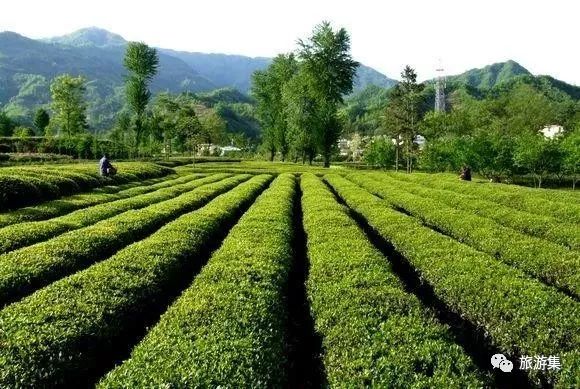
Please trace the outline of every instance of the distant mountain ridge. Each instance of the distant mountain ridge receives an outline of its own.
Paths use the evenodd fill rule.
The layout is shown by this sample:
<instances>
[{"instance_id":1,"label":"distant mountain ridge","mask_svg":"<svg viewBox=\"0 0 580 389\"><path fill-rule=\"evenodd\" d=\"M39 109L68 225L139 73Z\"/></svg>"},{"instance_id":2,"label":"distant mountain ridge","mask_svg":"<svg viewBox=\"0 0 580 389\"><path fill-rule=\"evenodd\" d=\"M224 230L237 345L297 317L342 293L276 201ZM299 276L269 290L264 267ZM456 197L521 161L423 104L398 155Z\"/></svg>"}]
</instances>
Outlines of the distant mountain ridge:
<instances>
[{"instance_id":1,"label":"distant mountain ridge","mask_svg":"<svg viewBox=\"0 0 580 389\"><path fill-rule=\"evenodd\" d=\"M127 42L122 36L97 27L88 27L76 31L72 33L60 36L42 39L40 40L50 43L54 43L75 46L80 46L97 47L101 48L105 47L124 46Z\"/></svg>"},{"instance_id":2,"label":"distant mountain ridge","mask_svg":"<svg viewBox=\"0 0 580 389\"><path fill-rule=\"evenodd\" d=\"M61 36L37 40L28 38L13 32L0 32L0 106L12 116L25 123L30 123L33 108L49 103L49 84L57 74L67 73L84 76L88 79L89 123L92 128L108 128L113 124L116 113L123 105L123 83L125 72L122 62L127 41L120 35L95 27L89 27ZM237 55L193 53L159 48L160 68L152 83L153 94L160 91L200 93L222 88L234 88L247 94L251 86L251 76L254 71L266 68L270 62L270 58L255 58ZM397 82L372 69L362 65L357 74L355 92L371 84L388 88Z\"/></svg>"},{"instance_id":3,"label":"distant mountain ridge","mask_svg":"<svg viewBox=\"0 0 580 389\"><path fill-rule=\"evenodd\" d=\"M479 89L490 89L499 84L505 82L522 75L532 75L530 72L518 63L512 60L507 60L509 61L496 63L479 68L471 69L458 75L450 76L446 77L448 82L467 85Z\"/></svg>"},{"instance_id":4,"label":"distant mountain ridge","mask_svg":"<svg viewBox=\"0 0 580 389\"><path fill-rule=\"evenodd\" d=\"M89 27L66 35L38 40L28 38L13 32L0 32L0 108L23 123L29 125L35 108L50 103L49 85L52 79L59 74L66 73L85 76L88 81L87 92L89 123L93 130L108 129L113 125L117 112L123 108L124 78L123 56L127 42L122 36L96 27ZM240 129L244 123L248 123L247 107L253 103L246 98L251 86L251 76L254 71L267 68L272 58L176 51L159 47L160 68L152 84L152 92L168 91L173 93L188 92L199 94L221 89L226 91L204 96L215 104L221 99L227 99L219 105L228 118L233 118L235 113L226 104L238 104L237 111L244 112L244 120L232 119L233 128ZM530 77L551 85L580 100L580 88L547 76L534 76L526 69L515 61L510 60L446 77L449 91L462 86L484 91L523 77ZM352 97L362 93L358 106L376 94L386 97L385 90L395 85L396 81L367 66L361 65L358 70ZM256 125L252 123L250 133L256 134ZM432 89L434 80L427 81L428 89ZM227 89L234 88L246 95Z\"/></svg>"}]
</instances>

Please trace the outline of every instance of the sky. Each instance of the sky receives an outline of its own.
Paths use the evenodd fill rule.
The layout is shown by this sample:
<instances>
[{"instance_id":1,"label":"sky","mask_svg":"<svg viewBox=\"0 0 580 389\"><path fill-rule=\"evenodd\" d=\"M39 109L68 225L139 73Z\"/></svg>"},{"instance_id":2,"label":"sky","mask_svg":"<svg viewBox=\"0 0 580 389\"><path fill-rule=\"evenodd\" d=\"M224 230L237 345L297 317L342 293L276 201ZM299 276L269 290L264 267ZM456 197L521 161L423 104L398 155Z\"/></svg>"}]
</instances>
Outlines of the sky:
<instances>
[{"instance_id":1,"label":"sky","mask_svg":"<svg viewBox=\"0 0 580 389\"><path fill-rule=\"evenodd\" d=\"M63 35L84 27L97 26L122 35L125 39L143 41L152 46L181 50L271 57L277 54L294 50L297 38L307 38L315 25L324 20L330 21L334 27L345 27L351 35L352 53L355 59L397 80L402 69L407 63L416 69L421 80L434 77L440 63L446 74L455 74L492 63L513 59L535 74L547 74L580 87L580 30L577 23L580 15L580 0L487 0L483 1L427 0L333 0L291 0L282 2L273 0L162 0L102 0L94 1L75 0L5 0L0 8L0 30L13 31L32 38L39 38Z\"/></svg>"}]
</instances>

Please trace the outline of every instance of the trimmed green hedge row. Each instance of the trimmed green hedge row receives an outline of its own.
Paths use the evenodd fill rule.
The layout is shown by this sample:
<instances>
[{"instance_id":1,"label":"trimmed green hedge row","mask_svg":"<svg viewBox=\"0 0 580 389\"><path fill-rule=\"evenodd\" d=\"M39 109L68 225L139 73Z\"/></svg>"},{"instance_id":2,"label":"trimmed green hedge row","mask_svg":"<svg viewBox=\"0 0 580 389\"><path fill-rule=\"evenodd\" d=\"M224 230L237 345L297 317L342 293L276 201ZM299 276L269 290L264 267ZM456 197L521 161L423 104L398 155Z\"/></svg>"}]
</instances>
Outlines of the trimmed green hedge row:
<instances>
[{"instance_id":1,"label":"trimmed green hedge row","mask_svg":"<svg viewBox=\"0 0 580 389\"><path fill-rule=\"evenodd\" d=\"M509 193L497 188L497 185L464 181L444 179L438 180L437 177L430 177L425 174L416 174L386 173L392 177L399 179L418 183L433 188L451 190L455 192L472 195L515 208L520 210L542 215L555 217L563 221L576 224L580 223L580 204L569 202L560 202L538 198L529 195L528 191L516 191Z\"/></svg>"},{"instance_id":2,"label":"trimmed green hedge row","mask_svg":"<svg viewBox=\"0 0 580 389\"><path fill-rule=\"evenodd\" d=\"M282 387L285 380L285 358L284 332L286 316L284 293L292 261L292 213L295 179L292 175L285 174L278 177L245 214L231 231L220 248L211 258L191 285L161 318L159 322L133 351L130 358L101 381L99 387L106 388L131 387L230 387L239 388L262 387Z\"/></svg>"},{"instance_id":3,"label":"trimmed green hedge row","mask_svg":"<svg viewBox=\"0 0 580 389\"><path fill-rule=\"evenodd\" d=\"M76 274L60 280L24 299L3 309L0 314L0 386L13 388L26 387L87 387L87 380L102 372L103 367L111 364L118 353L125 351L128 345L126 337L144 330L145 319L151 310L162 308L167 300L167 294L174 295L176 287L198 263L199 257L213 239L234 223L240 212L248 206L271 180L271 175L255 177L218 197L201 209L187 214L168 224L146 239L126 247L107 260L98 263Z\"/></svg>"},{"instance_id":4,"label":"trimmed green hedge row","mask_svg":"<svg viewBox=\"0 0 580 389\"><path fill-rule=\"evenodd\" d=\"M108 186L97 188L88 193L77 194L59 199L49 201L33 206L21 208L0 214L0 228L14 224L23 222L38 221L60 216L76 210L103 203L147 193L176 184L181 183L188 182L192 177L199 178L206 176L205 174L197 174L179 177L178 175L173 175L140 181L136 181L116 186Z\"/></svg>"},{"instance_id":5,"label":"trimmed green hedge row","mask_svg":"<svg viewBox=\"0 0 580 389\"><path fill-rule=\"evenodd\" d=\"M508 264L516 267L548 284L557 286L576 296L580 296L580 255L578 251L566 249L560 245L539 238L526 235L503 226L490 219L475 215L468 211L464 211L448 206L430 198L425 198L399 189L398 184L385 181L378 182L368 177L360 175L352 175L347 177L371 192L378 193L388 203L396 209L401 209L416 217L429 226L433 226L442 232L466 244L491 255Z\"/></svg>"},{"instance_id":6,"label":"trimmed green hedge row","mask_svg":"<svg viewBox=\"0 0 580 389\"><path fill-rule=\"evenodd\" d=\"M192 176L186 180L179 178L177 182L185 182L140 195L93 206L85 209L78 210L63 216L43 221L21 223L5 227L0 229L0 254L1 254L52 238L65 232L82 228L88 226L132 209L138 209L170 199L203 185L221 180L232 175L224 174L219 174L199 179ZM129 189L133 193L137 193L137 188Z\"/></svg>"},{"instance_id":7,"label":"trimmed green hedge row","mask_svg":"<svg viewBox=\"0 0 580 389\"><path fill-rule=\"evenodd\" d=\"M386 175L373 174L369 176L386 186L398 188L425 198L430 198L444 203L452 207L470 212L493 220L502 225L509 227L526 234L540 237L576 250L580 250L580 225L563 222L554 217L538 215L533 213L522 211L486 200L472 195L461 194L453 191L431 188L401 180L395 180ZM357 182L365 177L361 174L353 175L346 176L352 181ZM378 189L387 193L386 188L373 185L372 193L379 194ZM371 185L365 185L366 189L371 189ZM364 182L371 184L368 180Z\"/></svg>"},{"instance_id":8,"label":"trimmed green hedge row","mask_svg":"<svg viewBox=\"0 0 580 389\"><path fill-rule=\"evenodd\" d=\"M75 271L83 268L110 255L129 244L143 238L174 218L199 207L218 195L249 179L250 175L238 175L213 184L209 184L171 199L137 210L131 210L87 227L69 232L50 240L20 249L0 256L0 306L14 300Z\"/></svg>"},{"instance_id":9,"label":"trimmed green hedge row","mask_svg":"<svg viewBox=\"0 0 580 389\"><path fill-rule=\"evenodd\" d=\"M382 200L344 178L336 175L326 175L326 179L351 208L364 217L372 228L397 249L419 273L421 278L431 285L436 296L446 303L450 309L456 312L484 331L496 346L509 356L526 355L556 355L562 357L563 370L527 370L532 379L542 379L549 382L556 382L563 387L572 387L578 372L568 368L579 361L577 352L580 348L580 304L554 289L529 278L519 270L508 266L483 253L423 226L418 220L393 210Z\"/></svg>"},{"instance_id":10,"label":"trimmed green hedge row","mask_svg":"<svg viewBox=\"0 0 580 389\"><path fill-rule=\"evenodd\" d=\"M96 164L45 166L9 167L0 169L0 211L21 207L71 194L114 183L126 183L132 181L163 176L174 172L170 169L150 163L141 163L137 165L126 163L118 167L120 173L113 177L101 177L98 173Z\"/></svg>"},{"instance_id":11,"label":"trimmed green hedge row","mask_svg":"<svg viewBox=\"0 0 580 389\"><path fill-rule=\"evenodd\" d=\"M373 246L326 186L320 179L310 174L304 174L301 179L303 194L302 201L310 267L307 289L317 331L323 335L324 364L330 387L380 387L389 388L422 387L460 388L467 387L483 387L488 381L479 373L461 347L454 343L453 336L445 326L437 322L414 295L405 292L399 279L394 275L387 259Z\"/></svg>"},{"instance_id":12,"label":"trimmed green hedge row","mask_svg":"<svg viewBox=\"0 0 580 389\"><path fill-rule=\"evenodd\" d=\"M481 186L486 187L509 194L522 195L539 200L555 202L568 203L572 202L576 203L580 203L580 194L576 191L556 189L534 188L526 186L514 184L494 183L484 182L478 179L474 179L474 183L479 184L476 186ZM419 173L415 172L412 177L413 181L443 181L454 184L465 182L458 181L458 175L446 173ZM399 177L405 173L392 173L391 175ZM472 185L468 181L467 185Z\"/></svg>"}]
</instances>

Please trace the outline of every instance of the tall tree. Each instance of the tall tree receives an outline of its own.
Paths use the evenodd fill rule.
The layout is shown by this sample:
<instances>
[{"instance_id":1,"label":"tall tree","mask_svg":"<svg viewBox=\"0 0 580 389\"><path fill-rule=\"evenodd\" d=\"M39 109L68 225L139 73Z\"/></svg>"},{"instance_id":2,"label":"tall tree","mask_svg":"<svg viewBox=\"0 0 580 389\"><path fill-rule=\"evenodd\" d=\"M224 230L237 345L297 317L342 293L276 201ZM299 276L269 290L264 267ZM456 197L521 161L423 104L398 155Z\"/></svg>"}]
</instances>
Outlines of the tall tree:
<instances>
[{"instance_id":1,"label":"tall tree","mask_svg":"<svg viewBox=\"0 0 580 389\"><path fill-rule=\"evenodd\" d=\"M65 135L70 136L82 133L88 128L87 124L86 115L87 105L85 101L86 81L82 76L74 77L66 73L55 78L51 84L50 88L52 99L51 106L53 113L51 124L58 131L62 131Z\"/></svg>"},{"instance_id":2,"label":"tall tree","mask_svg":"<svg viewBox=\"0 0 580 389\"><path fill-rule=\"evenodd\" d=\"M265 71L258 71L253 74L252 81L252 94L257 103L257 108L256 112L262 125L263 131L263 144L270 153L270 160L273 160L276 150L280 151L282 160L285 160L290 148L290 142L286 117L283 103L282 94L283 89L287 82L295 75L298 70L298 64L293 54L282 54L275 57L270 66Z\"/></svg>"},{"instance_id":3,"label":"tall tree","mask_svg":"<svg viewBox=\"0 0 580 389\"><path fill-rule=\"evenodd\" d=\"M312 85L313 81L310 74L302 70L286 84L283 91L283 102L289 134L290 146L296 160L301 157L304 164L307 158L311 164L316 154L316 134L320 132L317 127L321 124L319 104L320 100Z\"/></svg>"},{"instance_id":4,"label":"tall tree","mask_svg":"<svg viewBox=\"0 0 580 389\"><path fill-rule=\"evenodd\" d=\"M13 132L17 125L17 123L7 115L4 111L0 110L0 136L12 136Z\"/></svg>"},{"instance_id":5,"label":"tall tree","mask_svg":"<svg viewBox=\"0 0 580 389\"><path fill-rule=\"evenodd\" d=\"M538 188L541 188L544 177L551 173L558 173L562 168L564 157L563 151L560 147L557 139L547 139L541 134L533 134L531 135L525 135L518 139L516 148L514 154L514 160L517 166L523 168L527 172L531 174L534 179L534 185L537 181Z\"/></svg>"},{"instance_id":6,"label":"tall tree","mask_svg":"<svg viewBox=\"0 0 580 389\"><path fill-rule=\"evenodd\" d=\"M317 96L319 112L317 116L321 124L315 127L316 132L315 137L318 150L324 158L324 166L329 167L331 154L340 134L340 122L337 117L337 105L343 102L343 96L352 91L356 70L359 64L353 60L350 51L350 38L348 33L343 27L334 32L329 22L325 21L315 27L312 36L306 41L298 40L299 50L298 54L305 72L313 79L311 84Z\"/></svg>"},{"instance_id":7,"label":"tall tree","mask_svg":"<svg viewBox=\"0 0 580 389\"><path fill-rule=\"evenodd\" d=\"M572 187L575 191L578 174L580 173L580 122L575 129L566 135L566 136L562 142L562 148L564 155L563 165L565 172L572 177Z\"/></svg>"},{"instance_id":8,"label":"tall tree","mask_svg":"<svg viewBox=\"0 0 580 389\"><path fill-rule=\"evenodd\" d=\"M414 69L407 65L403 70L401 74L402 80L400 84L401 100L403 111L403 118L402 135L405 151L407 173L411 173L415 150L416 146L414 142L418 132L418 127L420 119L420 113L421 97L420 93L424 86L417 83L417 75Z\"/></svg>"},{"instance_id":9,"label":"tall tree","mask_svg":"<svg viewBox=\"0 0 580 389\"><path fill-rule=\"evenodd\" d=\"M385 114L382 121L383 125L384 133L393 140L395 153L395 170L398 171L399 169L401 153L403 134L405 126L405 119L406 117L402 97L402 89L398 83L389 93L389 100L385 110Z\"/></svg>"},{"instance_id":10,"label":"tall tree","mask_svg":"<svg viewBox=\"0 0 580 389\"><path fill-rule=\"evenodd\" d=\"M155 48L151 48L144 43L140 42L130 42L127 47L124 60L124 66L129 72L126 82L126 95L128 104L134 115L134 122L135 140L134 144L135 150L137 153L142 139L143 134L146 109L151 96L148 85L157 72L159 61L157 52Z\"/></svg>"},{"instance_id":11,"label":"tall tree","mask_svg":"<svg viewBox=\"0 0 580 389\"><path fill-rule=\"evenodd\" d=\"M35 113L33 120L33 124L37 131L39 135L45 135L45 131L47 126L49 125L50 119L48 112L44 109L42 108L38 108Z\"/></svg>"}]
</instances>

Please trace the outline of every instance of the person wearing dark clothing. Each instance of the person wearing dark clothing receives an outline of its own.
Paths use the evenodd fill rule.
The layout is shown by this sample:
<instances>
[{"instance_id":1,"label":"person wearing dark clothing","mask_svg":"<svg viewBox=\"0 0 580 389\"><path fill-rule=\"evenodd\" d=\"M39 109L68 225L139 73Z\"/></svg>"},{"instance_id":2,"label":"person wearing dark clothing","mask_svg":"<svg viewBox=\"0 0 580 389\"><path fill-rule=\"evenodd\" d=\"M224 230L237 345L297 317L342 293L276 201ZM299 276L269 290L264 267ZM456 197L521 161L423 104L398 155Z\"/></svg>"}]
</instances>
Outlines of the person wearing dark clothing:
<instances>
[{"instance_id":1,"label":"person wearing dark clothing","mask_svg":"<svg viewBox=\"0 0 580 389\"><path fill-rule=\"evenodd\" d=\"M461 173L459 178L462 180L469 181L471 181L471 170L468 166L464 166L462 169Z\"/></svg>"},{"instance_id":2,"label":"person wearing dark clothing","mask_svg":"<svg viewBox=\"0 0 580 389\"><path fill-rule=\"evenodd\" d=\"M110 162L106 154L105 153L99 162L100 174L103 176L107 177L116 174L116 170Z\"/></svg>"}]
</instances>

